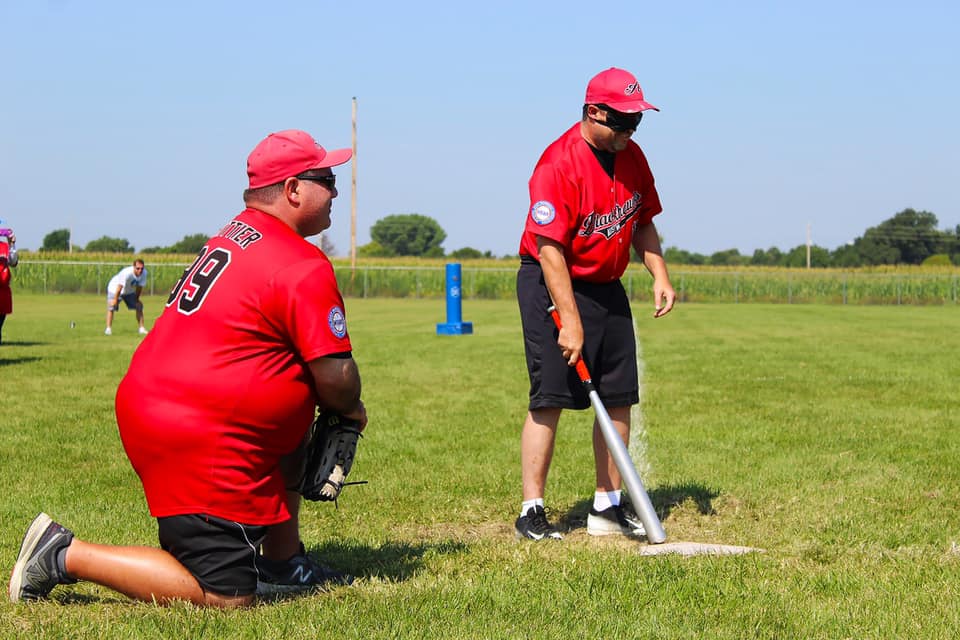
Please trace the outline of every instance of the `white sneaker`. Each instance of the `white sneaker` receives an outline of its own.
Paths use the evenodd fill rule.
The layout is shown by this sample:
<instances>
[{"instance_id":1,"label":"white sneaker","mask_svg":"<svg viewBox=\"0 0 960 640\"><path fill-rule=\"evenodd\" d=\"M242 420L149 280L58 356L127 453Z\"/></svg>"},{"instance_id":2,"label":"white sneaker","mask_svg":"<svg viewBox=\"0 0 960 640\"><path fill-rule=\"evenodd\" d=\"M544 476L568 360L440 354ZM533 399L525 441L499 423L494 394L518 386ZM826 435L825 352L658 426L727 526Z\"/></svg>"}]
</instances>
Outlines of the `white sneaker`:
<instances>
[{"instance_id":1,"label":"white sneaker","mask_svg":"<svg viewBox=\"0 0 960 640\"><path fill-rule=\"evenodd\" d=\"M139 334L142 335L147 335L148 333L148 329L147 331L144 327L140 327L138 331Z\"/></svg>"},{"instance_id":2,"label":"white sneaker","mask_svg":"<svg viewBox=\"0 0 960 640\"><path fill-rule=\"evenodd\" d=\"M109 327L107 327L104 332L104 335L108 336L112 335L112 329Z\"/></svg>"},{"instance_id":3,"label":"white sneaker","mask_svg":"<svg viewBox=\"0 0 960 640\"><path fill-rule=\"evenodd\" d=\"M641 521L632 513L632 509L628 510L620 506L612 506L600 512L591 507L587 521L587 534L595 536L599 536L615 534L620 534L630 536L645 536L645 531Z\"/></svg>"}]
</instances>

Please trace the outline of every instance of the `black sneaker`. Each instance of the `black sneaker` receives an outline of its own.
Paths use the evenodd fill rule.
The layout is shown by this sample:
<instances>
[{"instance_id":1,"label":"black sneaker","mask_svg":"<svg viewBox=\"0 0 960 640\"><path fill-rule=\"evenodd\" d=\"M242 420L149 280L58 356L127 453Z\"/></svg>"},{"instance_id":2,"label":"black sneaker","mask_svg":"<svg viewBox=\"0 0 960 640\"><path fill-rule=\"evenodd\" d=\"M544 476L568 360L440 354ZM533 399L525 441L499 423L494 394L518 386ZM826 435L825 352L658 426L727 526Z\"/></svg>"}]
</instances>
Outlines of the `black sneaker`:
<instances>
[{"instance_id":1,"label":"black sneaker","mask_svg":"<svg viewBox=\"0 0 960 640\"><path fill-rule=\"evenodd\" d=\"M599 536L617 534L632 536L645 536L645 530L642 523L636 515L629 503L615 506L599 511L591 507L587 520L587 531L589 535Z\"/></svg>"},{"instance_id":2,"label":"black sneaker","mask_svg":"<svg viewBox=\"0 0 960 640\"><path fill-rule=\"evenodd\" d=\"M47 514L41 513L32 522L25 535L10 579L8 592L11 602L17 602L23 600L37 600L45 598L57 584L69 584L77 582L59 570L57 556L60 550L70 545L74 537L73 533L52 520Z\"/></svg>"},{"instance_id":3,"label":"black sneaker","mask_svg":"<svg viewBox=\"0 0 960 640\"><path fill-rule=\"evenodd\" d=\"M286 561L273 561L259 555L257 559L258 578L257 595L270 595L303 592L314 590L323 590L336 586L349 586L354 580L353 576L339 572L319 564L308 555L301 543L299 553Z\"/></svg>"},{"instance_id":4,"label":"black sneaker","mask_svg":"<svg viewBox=\"0 0 960 640\"><path fill-rule=\"evenodd\" d=\"M541 506L536 506L531 508L523 515L518 518L515 523L515 531L517 539L521 539L525 538L535 540L542 540L546 538L561 540L563 537L557 529L547 520L544 508Z\"/></svg>"}]
</instances>

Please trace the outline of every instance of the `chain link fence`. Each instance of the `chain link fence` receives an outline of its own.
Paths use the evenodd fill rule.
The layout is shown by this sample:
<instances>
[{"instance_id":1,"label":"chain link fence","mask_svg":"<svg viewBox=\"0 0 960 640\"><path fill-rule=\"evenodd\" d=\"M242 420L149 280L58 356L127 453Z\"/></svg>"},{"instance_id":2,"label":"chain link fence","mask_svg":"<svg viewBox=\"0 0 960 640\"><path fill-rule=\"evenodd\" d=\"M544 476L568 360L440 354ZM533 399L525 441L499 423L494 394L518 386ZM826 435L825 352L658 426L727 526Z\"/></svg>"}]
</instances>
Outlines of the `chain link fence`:
<instances>
[{"instance_id":1,"label":"chain link fence","mask_svg":"<svg viewBox=\"0 0 960 640\"><path fill-rule=\"evenodd\" d=\"M816 270L724 271L686 271L679 267L671 272L671 278L682 302L868 304L957 305L959 273L871 273ZM345 297L373 298L377 297L442 299L445 295L445 270L443 266L363 266L352 269L348 266L334 266L338 282ZM71 293L104 294L109 279L130 262L22 261L13 269L15 291L56 294ZM464 299L509 299L515 296L516 268L478 268L462 267ZM147 263L149 276L146 288L147 294L162 294L171 290L189 263ZM632 301L652 301L651 278L642 268L631 267L622 279Z\"/></svg>"}]
</instances>

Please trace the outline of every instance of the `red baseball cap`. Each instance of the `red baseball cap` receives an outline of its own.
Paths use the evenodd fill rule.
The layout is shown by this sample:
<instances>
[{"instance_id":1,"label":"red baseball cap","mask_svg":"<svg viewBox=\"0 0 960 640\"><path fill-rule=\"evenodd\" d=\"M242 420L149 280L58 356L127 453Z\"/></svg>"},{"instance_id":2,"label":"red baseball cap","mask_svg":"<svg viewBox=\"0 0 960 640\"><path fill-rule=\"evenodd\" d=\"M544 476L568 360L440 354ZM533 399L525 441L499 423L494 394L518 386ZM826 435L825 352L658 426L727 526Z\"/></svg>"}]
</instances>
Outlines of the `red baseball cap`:
<instances>
[{"instance_id":1,"label":"red baseball cap","mask_svg":"<svg viewBox=\"0 0 960 640\"><path fill-rule=\"evenodd\" d=\"M634 75L622 69L612 67L592 77L587 87L585 99L585 104L605 104L614 110L626 113L635 113L651 109L659 111L657 107L645 101L641 88Z\"/></svg>"},{"instance_id":2,"label":"red baseball cap","mask_svg":"<svg viewBox=\"0 0 960 640\"><path fill-rule=\"evenodd\" d=\"M281 182L288 178L312 169L330 168L348 162L352 156L352 149L326 150L307 133L299 130L286 130L270 134L256 146L247 158L247 172L249 179L249 188L254 189Z\"/></svg>"}]
</instances>

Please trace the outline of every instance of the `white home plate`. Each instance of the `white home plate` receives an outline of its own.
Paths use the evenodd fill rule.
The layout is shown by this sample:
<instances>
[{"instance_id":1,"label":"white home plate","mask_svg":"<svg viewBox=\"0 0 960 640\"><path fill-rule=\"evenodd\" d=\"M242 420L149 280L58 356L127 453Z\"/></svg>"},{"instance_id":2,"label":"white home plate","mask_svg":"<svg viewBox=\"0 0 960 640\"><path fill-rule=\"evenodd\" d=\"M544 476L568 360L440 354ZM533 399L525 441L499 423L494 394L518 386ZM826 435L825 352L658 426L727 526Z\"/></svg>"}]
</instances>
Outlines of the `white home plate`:
<instances>
[{"instance_id":1,"label":"white home plate","mask_svg":"<svg viewBox=\"0 0 960 640\"><path fill-rule=\"evenodd\" d=\"M755 552L762 552L762 549L739 546L691 542L672 542L652 545L644 545L640 547L639 554L643 556L649 556L671 554L676 554L684 556L707 555L737 555Z\"/></svg>"}]
</instances>

